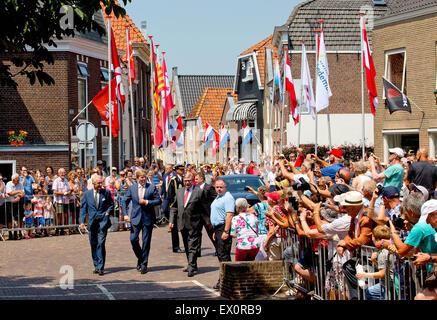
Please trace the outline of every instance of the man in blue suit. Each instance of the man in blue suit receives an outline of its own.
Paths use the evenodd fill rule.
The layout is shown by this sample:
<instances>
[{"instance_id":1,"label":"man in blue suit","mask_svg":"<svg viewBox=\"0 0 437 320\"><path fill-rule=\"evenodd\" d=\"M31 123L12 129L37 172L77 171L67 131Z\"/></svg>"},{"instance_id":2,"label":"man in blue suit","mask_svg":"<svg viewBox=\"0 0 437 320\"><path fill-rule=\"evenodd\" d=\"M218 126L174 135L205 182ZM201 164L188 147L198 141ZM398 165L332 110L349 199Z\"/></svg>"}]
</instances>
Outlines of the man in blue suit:
<instances>
[{"instance_id":1,"label":"man in blue suit","mask_svg":"<svg viewBox=\"0 0 437 320\"><path fill-rule=\"evenodd\" d=\"M124 220L131 223L131 230L130 239L133 250L137 258L137 270L144 274L148 272L147 266L153 227L156 219L155 215L154 206L161 204L161 199L159 193L154 184L147 183L147 178L145 170L140 169L135 172L138 183L132 185L128 190L122 202L123 212L127 212L127 207L132 200L132 208L131 217L125 215ZM142 230L142 247L140 247L139 240L139 234Z\"/></svg>"},{"instance_id":2,"label":"man in blue suit","mask_svg":"<svg viewBox=\"0 0 437 320\"><path fill-rule=\"evenodd\" d=\"M80 216L80 223L79 227L81 230L85 230L85 220L88 213L88 228L92 257L95 268L94 273L101 275L99 276L104 276L104 268L106 255L105 246L107 231L111 226L110 215L113 215L114 205L110 191L102 188L103 182L103 176L93 176L92 181L94 188L86 191L81 201Z\"/></svg>"},{"instance_id":3,"label":"man in blue suit","mask_svg":"<svg viewBox=\"0 0 437 320\"><path fill-rule=\"evenodd\" d=\"M170 204L168 198L168 190L170 183L170 181L173 177L175 175L173 171L173 165L171 164L167 164L165 168L165 173L164 173L160 191L160 195L162 199L162 211L167 220L169 219L170 209Z\"/></svg>"}]
</instances>

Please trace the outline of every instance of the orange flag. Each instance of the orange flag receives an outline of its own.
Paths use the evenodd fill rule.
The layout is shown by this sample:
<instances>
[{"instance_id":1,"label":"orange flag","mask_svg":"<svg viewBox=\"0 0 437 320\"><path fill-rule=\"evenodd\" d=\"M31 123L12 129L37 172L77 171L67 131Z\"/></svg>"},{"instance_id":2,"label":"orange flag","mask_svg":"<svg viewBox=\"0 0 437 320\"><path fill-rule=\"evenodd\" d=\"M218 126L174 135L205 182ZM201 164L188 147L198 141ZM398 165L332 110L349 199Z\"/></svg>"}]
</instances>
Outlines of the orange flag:
<instances>
[{"instance_id":1,"label":"orange flag","mask_svg":"<svg viewBox=\"0 0 437 320\"><path fill-rule=\"evenodd\" d=\"M127 28L128 32L128 49L126 52L126 61L128 61L130 65L131 79L131 83L133 83L135 79L135 66L133 56L132 43L130 35L129 28ZM129 52L129 56L128 54Z\"/></svg>"},{"instance_id":2,"label":"orange flag","mask_svg":"<svg viewBox=\"0 0 437 320\"><path fill-rule=\"evenodd\" d=\"M97 109L102 118L106 123L109 128L109 83L92 99L93 104ZM116 78L113 78L111 82L111 93L112 107L113 105L112 112L112 133L113 137L117 137L118 135L119 128L118 109L116 91Z\"/></svg>"}]
</instances>

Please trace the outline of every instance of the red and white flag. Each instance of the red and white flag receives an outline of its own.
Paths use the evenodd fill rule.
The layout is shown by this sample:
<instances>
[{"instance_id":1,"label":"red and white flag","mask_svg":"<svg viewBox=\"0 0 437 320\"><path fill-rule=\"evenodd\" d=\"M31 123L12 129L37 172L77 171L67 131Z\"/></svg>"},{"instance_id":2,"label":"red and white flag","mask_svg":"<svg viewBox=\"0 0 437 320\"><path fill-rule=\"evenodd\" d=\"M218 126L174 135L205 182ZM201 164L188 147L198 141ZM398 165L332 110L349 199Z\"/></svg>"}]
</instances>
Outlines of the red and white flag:
<instances>
[{"instance_id":1,"label":"red and white flag","mask_svg":"<svg viewBox=\"0 0 437 320\"><path fill-rule=\"evenodd\" d=\"M171 137L169 131L169 120L168 122L169 115L169 111L174 107L172 98L170 85L167 72L165 59L163 55L162 64L162 68L164 80L164 87L161 93L162 95L163 120L163 124L164 136L166 137L167 141L171 141Z\"/></svg>"},{"instance_id":2,"label":"red and white flag","mask_svg":"<svg viewBox=\"0 0 437 320\"><path fill-rule=\"evenodd\" d=\"M372 53L369 44L365 27L364 17L361 17L361 21L360 21L362 33L362 46L363 62L363 66L366 72L366 76L369 99L372 113L375 117L375 109L378 105L377 90L376 91L375 79L376 73L375 68L373 62Z\"/></svg>"},{"instance_id":3,"label":"red and white flag","mask_svg":"<svg viewBox=\"0 0 437 320\"><path fill-rule=\"evenodd\" d=\"M135 79L135 66L134 62L133 55L132 43L130 35L129 29L127 26L128 42L126 53L126 60L130 65L130 73L131 83L133 83Z\"/></svg>"},{"instance_id":4,"label":"red and white flag","mask_svg":"<svg viewBox=\"0 0 437 320\"><path fill-rule=\"evenodd\" d=\"M290 64L288 54L288 50L283 52L286 56L285 73L285 87L286 91L288 91L290 95L290 104L292 116L294 121L295 125L299 122L299 117L297 107L297 101L295 91L295 87L294 87Z\"/></svg>"},{"instance_id":5,"label":"red and white flag","mask_svg":"<svg viewBox=\"0 0 437 320\"><path fill-rule=\"evenodd\" d=\"M213 156L219 151L220 141L220 136L219 132L214 129L214 134L213 145L212 156Z\"/></svg>"},{"instance_id":6,"label":"red and white flag","mask_svg":"<svg viewBox=\"0 0 437 320\"><path fill-rule=\"evenodd\" d=\"M109 128L109 83L92 99L92 102ZM116 94L116 80L115 78L111 80L111 89L112 111L112 122L111 126L112 132L113 137L117 137L119 129L118 108Z\"/></svg>"},{"instance_id":7,"label":"red and white flag","mask_svg":"<svg viewBox=\"0 0 437 320\"><path fill-rule=\"evenodd\" d=\"M121 101L122 108L124 112L125 97L125 93L124 88L122 82L122 72L117 51L114 34L112 27L111 28L111 69L114 74L116 81L116 94L117 98Z\"/></svg>"}]
</instances>

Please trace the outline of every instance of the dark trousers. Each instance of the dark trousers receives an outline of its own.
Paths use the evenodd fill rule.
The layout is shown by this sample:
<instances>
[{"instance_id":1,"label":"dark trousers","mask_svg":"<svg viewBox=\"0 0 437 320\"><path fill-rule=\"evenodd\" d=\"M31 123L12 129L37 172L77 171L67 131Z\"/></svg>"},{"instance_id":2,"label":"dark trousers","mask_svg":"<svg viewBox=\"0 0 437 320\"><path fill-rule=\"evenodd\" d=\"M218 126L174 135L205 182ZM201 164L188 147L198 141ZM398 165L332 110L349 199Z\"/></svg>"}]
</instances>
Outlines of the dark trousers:
<instances>
[{"instance_id":1,"label":"dark trousers","mask_svg":"<svg viewBox=\"0 0 437 320\"><path fill-rule=\"evenodd\" d=\"M222 235L224 231L225 225L223 224L224 225L219 225L214 227L214 231L216 242L216 247L217 255L219 262L224 262L231 261L231 255L230 257L232 242L232 238L229 234L229 236L226 240L222 240Z\"/></svg>"},{"instance_id":2,"label":"dark trousers","mask_svg":"<svg viewBox=\"0 0 437 320\"><path fill-rule=\"evenodd\" d=\"M215 250L216 250L216 244L214 240L213 241L214 228L208 229L205 223L202 218L201 223L202 227L204 227L204 231L205 230L213 245ZM200 233L201 231L200 238L200 242L198 251L198 255L199 257L201 253L202 235L202 229L201 227Z\"/></svg>"},{"instance_id":3,"label":"dark trousers","mask_svg":"<svg viewBox=\"0 0 437 320\"><path fill-rule=\"evenodd\" d=\"M96 218L93 222L89 229L89 238L93 263L96 269L100 270L104 270L105 261L106 257L105 243L106 241L107 231L111 225L109 216L105 216L102 218Z\"/></svg>"},{"instance_id":4,"label":"dark trousers","mask_svg":"<svg viewBox=\"0 0 437 320\"><path fill-rule=\"evenodd\" d=\"M354 299L358 299L358 280L356 276L356 263L357 259L358 258L354 257L344 263L342 267L343 273L345 277L348 286L349 298L350 300Z\"/></svg>"},{"instance_id":5,"label":"dark trousers","mask_svg":"<svg viewBox=\"0 0 437 320\"><path fill-rule=\"evenodd\" d=\"M198 251L200 250L201 228L197 227L197 228L189 230L184 228L180 231L181 233L185 251L187 259L188 265L187 269L190 271L197 270L197 265Z\"/></svg>"},{"instance_id":6,"label":"dark trousers","mask_svg":"<svg viewBox=\"0 0 437 320\"><path fill-rule=\"evenodd\" d=\"M180 245L179 238L177 223L177 219L176 218L174 222L174 226L171 230L171 234L172 246L173 251L180 249ZM163 214L168 220L170 211L169 203L167 199L164 199L162 204L162 208Z\"/></svg>"},{"instance_id":7,"label":"dark trousers","mask_svg":"<svg viewBox=\"0 0 437 320\"><path fill-rule=\"evenodd\" d=\"M150 251L150 247L153 228L153 225L148 226L140 222L140 225L131 225L130 241L131 241L132 248L137 258L137 263L142 267L147 267L149 253ZM139 241L139 236L140 230L142 233L142 246L140 246Z\"/></svg>"}]
</instances>

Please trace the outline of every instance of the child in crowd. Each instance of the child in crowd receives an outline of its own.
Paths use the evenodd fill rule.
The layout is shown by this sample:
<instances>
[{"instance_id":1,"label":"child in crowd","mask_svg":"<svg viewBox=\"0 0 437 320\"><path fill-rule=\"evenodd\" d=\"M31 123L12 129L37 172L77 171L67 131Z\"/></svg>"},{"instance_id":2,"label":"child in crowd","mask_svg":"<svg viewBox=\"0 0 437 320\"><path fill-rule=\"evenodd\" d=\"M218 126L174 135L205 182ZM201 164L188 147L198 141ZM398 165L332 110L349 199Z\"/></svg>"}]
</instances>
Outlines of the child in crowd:
<instances>
[{"instance_id":1,"label":"child in crowd","mask_svg":"<svg viewBox=\"0 0 437 320\"><path fill-rule=\"evenodd\" d=\"M54 214L55 210L52 202L52 198L49 196L47 196L44 203L44 220L45 226L52 226L54 222ZM53 236L52 235L51 233L52 229L47 228L46 230L45 228L45 235L49 237Z\"/></svg>"},{"instance_id":2,"label":"child in crowd","mask_svg":"<svg viewBox=\"0 0 437 320\"><path fill-rule=\"evenodd\" d=\"M44 227L45 223L43 216L44 206L45 201L42 195L43 195L43 191L42 187L38 187L36 190L35 195L32 199L32 202L34 206L34 212L33 216L35 220L38 227L37 231L35 235L37 237L41 237L42 235L41 228Z\"/></svg>"},{"instance_id":3,"label":"child in crowd","mask_svg":"<svg viewBox=\"0 0 437 320\"><path fill-rule=\"evenodd\" d=\"M385 278L386 270L394 270L394 263L393 259L388 260L389 251L381 247L382 240L390 240L390 229L385 225L379 225L374 228L372 232L372 240L378 250L378 252L373 253L371 259L378 271L373 273L364 272L362 273L357 273L357 279L370 278L379 279L379 283L376 284L370 287L365 290L365 294L366 300L386 300L386 289Z\"/></svg>"},{"instance_id":4,"label":"child in crowd","mask_svg":"<svg viewBox=\"0 0 437 320\"><path fill-rule=\"evenodd\" d=\"M33 226L33 215L32 206L31 202L25 202L24 207L24 215L23 220L25 229L26 228L32 228ZM28 239L33 238L32 233L32 229L26 230L27 234L24 239Z\"/></svg>"}]
</instances>

